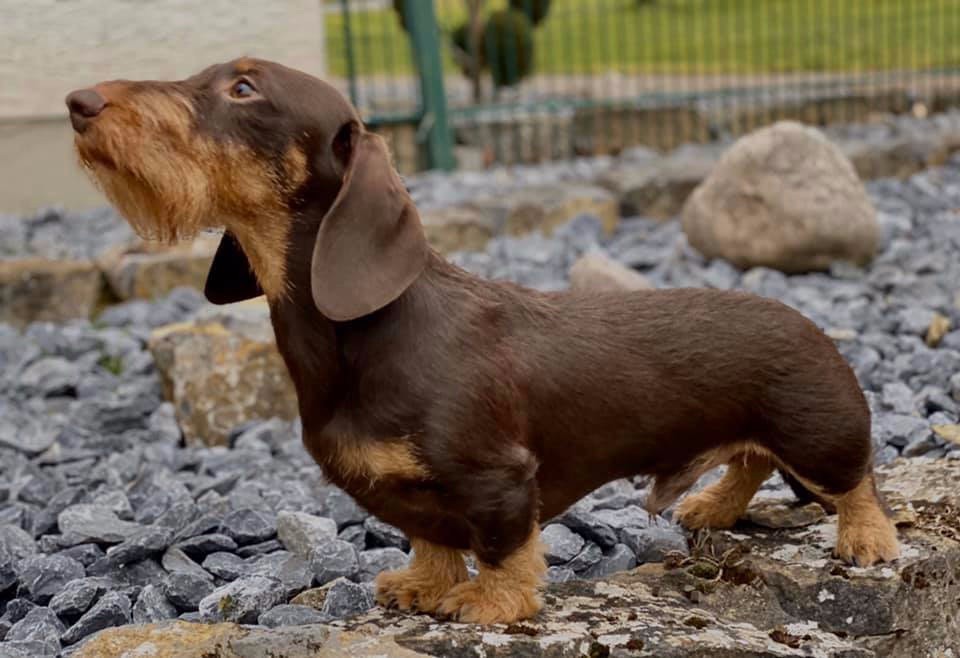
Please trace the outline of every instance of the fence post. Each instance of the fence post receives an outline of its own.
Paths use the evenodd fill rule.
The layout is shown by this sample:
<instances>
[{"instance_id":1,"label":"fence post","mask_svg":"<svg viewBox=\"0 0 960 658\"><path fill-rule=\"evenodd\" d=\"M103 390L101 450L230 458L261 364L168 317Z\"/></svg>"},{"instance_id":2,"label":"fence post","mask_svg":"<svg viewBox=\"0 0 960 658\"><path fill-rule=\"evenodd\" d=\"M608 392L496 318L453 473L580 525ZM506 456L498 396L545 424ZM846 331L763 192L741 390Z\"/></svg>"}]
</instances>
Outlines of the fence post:
<instances>
[{"instance_id":1,"label":"fence post","mask_svg":"<svg viewBox=\"0 0 960 658\"><path fill-rule=\"evenodd\" d=\"M343 18L343 33L345 48L345 55L350 99L354 106L359 106L357 84L357 78L355 56L353 48L353 36L351 26L351 17L350 13L349 0L341 0L341 10Z\"/></svg>"},{"instance_id":2,"label":"fence post","mask_svg":"<svg viewBox=\"0 0 960 658\"><path fill-rule=\"evenodd\" d=\"M443 74L441 47L437 23L432 0L413 0L404 3L414 59L419 74L422 106L421 130L425 133L425 137L428 167L436 169L451 170L455 168L452 137L448 119Z\"/></svg>"}]
</instances>

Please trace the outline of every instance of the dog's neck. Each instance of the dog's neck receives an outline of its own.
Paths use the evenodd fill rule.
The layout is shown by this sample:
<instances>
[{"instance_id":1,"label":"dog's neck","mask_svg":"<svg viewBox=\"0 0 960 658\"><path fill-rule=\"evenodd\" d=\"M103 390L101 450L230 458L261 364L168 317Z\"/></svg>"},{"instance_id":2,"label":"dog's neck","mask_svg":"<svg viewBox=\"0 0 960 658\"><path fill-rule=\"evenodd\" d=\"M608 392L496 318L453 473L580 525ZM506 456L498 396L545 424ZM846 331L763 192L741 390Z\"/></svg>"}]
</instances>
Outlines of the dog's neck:
<instances>
[{"instance_id":1,"label":"dog's neck","mask_svg":"<svg viewBox=\"0 0 960 658\"><path fill-rule=\"evenodd\" d=\"M370 411L358 399L358 382L382 365L370 346L403 354L402 359L416 360L416 349L406 341L429 340L428 333L435 331L441 332L446 318L456 301L445 291L449 285L463 290L462 278L476 280L452 265L435 252L431 252L425 270L400 298L369 316L346 322L332 322L316 309L311 295L309 264L290 259L291 284L285 297L270 301L272 320L279 348L295 385L305 436L360 431L359 425L367 426L365 415ZM398 410L396 420L401 426L407 413ZM343 405L344 396L351 396L350 405ZM359 398L366 397L360 389Z\"/></svg>"}]
</instances>

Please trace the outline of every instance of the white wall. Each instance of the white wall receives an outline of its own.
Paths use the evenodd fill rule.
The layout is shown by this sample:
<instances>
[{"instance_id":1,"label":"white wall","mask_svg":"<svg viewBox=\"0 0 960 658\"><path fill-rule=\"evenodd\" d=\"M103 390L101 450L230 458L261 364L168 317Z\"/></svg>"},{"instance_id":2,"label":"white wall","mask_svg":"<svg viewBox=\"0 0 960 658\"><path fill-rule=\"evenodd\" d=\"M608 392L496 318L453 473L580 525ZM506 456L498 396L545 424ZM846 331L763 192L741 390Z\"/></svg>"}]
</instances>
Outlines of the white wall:
<instances>
[{"instance_id":1,"label":"white wall","mask_svg":"<svg viewBox=\"0 0 960 658\"><path fill-rule=\"evenodd\" d=\"M70 90L108 79L166 79L186 77L208 65L245 55L267 58L322 76L325 72L324 39L321 0L0 0L0 212L30 212L44 205L57 204L80 208L104 203L80 175L74 164L63 98Z\"/></svg>"}]
</instances>

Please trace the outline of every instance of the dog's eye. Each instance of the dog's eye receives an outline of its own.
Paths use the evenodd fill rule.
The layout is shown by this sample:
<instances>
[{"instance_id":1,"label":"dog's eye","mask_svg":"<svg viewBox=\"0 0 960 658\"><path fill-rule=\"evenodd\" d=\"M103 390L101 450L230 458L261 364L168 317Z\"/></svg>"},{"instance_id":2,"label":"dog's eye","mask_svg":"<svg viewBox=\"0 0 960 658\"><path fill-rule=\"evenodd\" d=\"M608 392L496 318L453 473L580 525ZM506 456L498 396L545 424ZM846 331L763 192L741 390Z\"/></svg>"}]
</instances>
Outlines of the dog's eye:
<instances>
[{"instance_id":1,"label":"dog's eye","mask_svg":"<svg viewBox=\"0 0 960 658\"><path fill-rule=\"evenodd\" d=\"M256 90L250 82L244 78L234 83L230 90L230 96L234 98L243 99L252 97L256 94Z\"/></svg>"}]
</instances>

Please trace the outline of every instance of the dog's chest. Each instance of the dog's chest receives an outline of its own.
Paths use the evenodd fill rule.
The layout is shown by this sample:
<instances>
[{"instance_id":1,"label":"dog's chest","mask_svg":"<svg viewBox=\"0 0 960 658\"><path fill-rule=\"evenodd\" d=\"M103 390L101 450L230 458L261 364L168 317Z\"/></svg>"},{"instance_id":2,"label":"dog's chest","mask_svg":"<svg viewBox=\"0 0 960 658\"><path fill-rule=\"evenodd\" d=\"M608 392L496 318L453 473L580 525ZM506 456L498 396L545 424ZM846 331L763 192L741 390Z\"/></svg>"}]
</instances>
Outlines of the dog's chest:
<instances>
[{"instance_id":1,"label":"dog's chest","mask_svg":"<svg viewBox=\"0 0 960 658\"><path fill-rule=\"evenodd\" d=\"M352 494L373 489L386 482L428 480L429 474L425 465L417 455L409 437L386 440L379 440L356 437L342 437L322 434L315 437L308 437L305 443L308 450L321 467L328 478Z\"/></svg>"}]
</instances>

